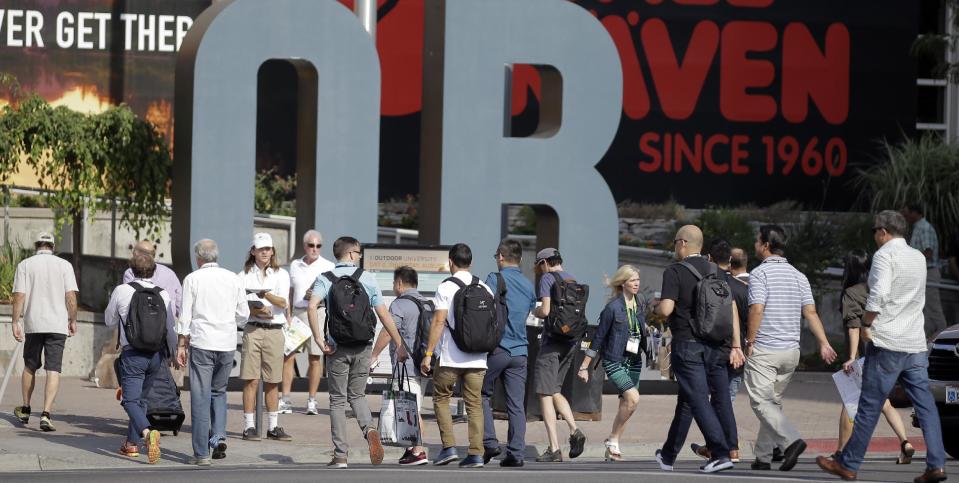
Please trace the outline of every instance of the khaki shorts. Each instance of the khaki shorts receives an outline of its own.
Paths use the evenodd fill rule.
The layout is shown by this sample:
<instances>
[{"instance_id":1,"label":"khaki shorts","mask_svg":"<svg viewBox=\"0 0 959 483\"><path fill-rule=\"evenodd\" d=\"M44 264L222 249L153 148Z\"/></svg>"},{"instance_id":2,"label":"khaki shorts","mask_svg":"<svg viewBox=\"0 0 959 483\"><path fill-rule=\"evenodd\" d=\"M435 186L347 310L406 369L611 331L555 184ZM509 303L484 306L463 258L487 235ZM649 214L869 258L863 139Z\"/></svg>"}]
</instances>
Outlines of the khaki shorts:
<instances>
[{"instance_id":1,"label":"khaki shorts","mask_svg":"<svg viewBox=\"0 0 959 483\"><path fill-rule=\"evenodd\" d=\"M324 354L312 336L308 341L301 346L302 347L295 352L301 352L305 351L311 356L321 356ZM294 307L292 310L292 316L299 318L302 321L309 326L309 321L307 315L307 308L298 308ZM326 311L325 307L320 306L318 310L317 314L321 336L324 334Z\"/></svg>"},{"instance_id":2,"label":"khaki shorts","mask_svg":"<svg viewBox=\"0 0 959 483\"><path fill-rule=\"evenodd\" d=\"M284 335L282 329L268 329L247 325L244 329L241 358L240 379L249 380L260 379L262 370L262 380L266 383L280 383L282 379L282 371L284 356Z\"/></svg>"}]
</instances>

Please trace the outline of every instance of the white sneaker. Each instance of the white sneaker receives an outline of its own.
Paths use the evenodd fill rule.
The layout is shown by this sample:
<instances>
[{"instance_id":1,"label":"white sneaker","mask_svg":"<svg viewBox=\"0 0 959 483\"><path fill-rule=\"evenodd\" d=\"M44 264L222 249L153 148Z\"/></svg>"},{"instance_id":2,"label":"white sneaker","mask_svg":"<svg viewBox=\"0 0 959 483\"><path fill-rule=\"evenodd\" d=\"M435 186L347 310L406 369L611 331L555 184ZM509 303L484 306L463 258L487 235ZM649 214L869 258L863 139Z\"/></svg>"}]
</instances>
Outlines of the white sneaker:
<instances>
[{"instance_id":1,"label":"white sneaker","mask_svg":"<svg viewBox=\"0 0 959 483\"><path fill-rule=\"evenodd\" d=\"M655 458L661 469L665 471L673 471L673 465L665 464L663 460L661 450L657 449L655 452Z\"/></svg>"},{"instance_id":2,"label":"white sneaker","mask_svg":"<svg viewBox=\"0 0 959 483\"><path fill-rule=\"evenodd\" d=\"M734 466L731 460L727 457L713 459L709 461L701 467L701 471L705 473L713 473L733 468Z\"/></svg>"},{"instance_id":3,"label":"white sneaker","mask_svg":"<svg viewBox=\"0 0 959 483\"><path fill-rule=\"evenodd\" d=\"M293 410L292 404L288 401L284 399L280 399L278 406L278 414L292 414Z\"/></svg>"},{"instance_id":4,"label":"white sneaker","mask_svg":"<svg viewBox=\"0 0 959 483\"><path fill-rule=\"evenodd\" d=\"M306 415L318 415L319 413L318 407L317 403L315 399L309 399L307 405Z\"/></svg>"}]
</instances>

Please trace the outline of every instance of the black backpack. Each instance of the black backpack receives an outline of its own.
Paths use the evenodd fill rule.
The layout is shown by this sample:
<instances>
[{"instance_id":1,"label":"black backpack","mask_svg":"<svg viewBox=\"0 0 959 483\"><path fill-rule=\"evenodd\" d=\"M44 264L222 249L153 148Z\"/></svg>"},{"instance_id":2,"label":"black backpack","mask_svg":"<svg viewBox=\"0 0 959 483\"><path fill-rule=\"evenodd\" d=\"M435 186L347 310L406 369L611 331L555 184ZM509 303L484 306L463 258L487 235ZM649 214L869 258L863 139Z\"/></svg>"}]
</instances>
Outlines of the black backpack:
<instances>
[{"instance_id":1,"label":"black backpack","mask_svg":"<svg viewBox=\"0 0 959 483\"><path fill-rule=\"evenodd\" d=\"M588 325L585 312L589 294L589 285L579 283L574 279L563 279L558 272L549 272L555 282L551 288L550 309L549 314L544 322L545 329L551 338L566 338L570 340L578 340L584 338Z\"/></svg>"},{"instance_id":2,"label":"black backpack","mask_svg":"<svg viewBox=\"0 0 959 483\"><path fill-rule=\"evenodd\" d=\"M733 333L733 317L732 313L733 297L732 290L726 281L717 275L718 271L717 266L713 263L709 262L710 272L704 276L690 263L684 261L679 263L690 271L697 279L697 285L694 291L694 298L693 317L690 321L692 334L699 339L707 342L721 343L730 339Z\"/></svg>"},{"instance_id":3,"label":"black backpack","mask_svg":"<svg viewBox=\"0 0 959 483\"><path fill-rule=\"evenodd\" d=\"M322 273L332 284L326 297L327 309L326 321L327 332L337 344L347 345L360 345L369 343L374 337L375 333L376 320L367 291L359 280L363 272L363 268L357 268L353 275L345 275L338 277L331 272Z\"/></svg>"},{"instance_id":4,"label":"black backpack","mask_svg":"<svg viewBox=\"0 0 959 483\"><path fill-rule=\"evenodd\" d=\"M422 299L409 295L397 297L399 299L408 300L412 302L416 305L419 312L419 316L414 341L414 346L406 348L413 359L414 363L418 370L420 362L426 357L426 353L433 316L435 308L433 301ZM427 374L421 374L424 376L430 376Z\"/></svg>"},{"instance_id":5,"label":"black backpack","mask_svg":"<svg viewBox=\"0 0 959 483\"><path fill-rule=\"evenodd\" d=\"M456 323L455 327L451 327L447 319L447 325L450 329L453 341L461 351L468 353L488 353L495 349L501 341L505 327L505 322L498 321L496 303L492 294L484 287L479 284L479 279L473 275L471 283L467 284L455 277L450 277L445 280L454 282L459 288L453 298L452 309Z\"/></svg>"},{"instance_id":6,"label":"black backpack","mask_svg":"<svg viewBox=\"0 0 959 483\"><path fill-rule=\"evenodd\" d=\"M129 285L135 289L130 301L128 313L125 321L121 318L121 325L129 345L138 350L146 352L168 352L167 339L167 308L161 295L163 289L158 286L148 288L136 282L130 282Z\"/></svg>"}]
</instances>

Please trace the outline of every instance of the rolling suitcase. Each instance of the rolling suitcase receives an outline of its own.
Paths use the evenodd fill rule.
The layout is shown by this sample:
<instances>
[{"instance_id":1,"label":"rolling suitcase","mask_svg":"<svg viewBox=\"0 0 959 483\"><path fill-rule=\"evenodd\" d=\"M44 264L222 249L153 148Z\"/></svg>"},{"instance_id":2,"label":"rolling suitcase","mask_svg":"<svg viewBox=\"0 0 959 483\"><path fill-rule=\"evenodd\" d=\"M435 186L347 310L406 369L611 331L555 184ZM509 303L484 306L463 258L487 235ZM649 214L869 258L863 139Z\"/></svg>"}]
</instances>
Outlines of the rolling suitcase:
<instances>
[{"instance_id":1,"label":"rolling suitcase","mask_svg":"<svg viewBox=\"0 0 959 483\"><path fill-rule=\"evenodd\" d=\"M164 361L160 371L144 381L142 398L147 404L147 417L152 428L161 431L169 431L177 436L185 418L180 399L180 390L174 383L170 369ZM114 364L116 373L120 374L120 358L118 357Z\"/></svg>"}]
</instances>

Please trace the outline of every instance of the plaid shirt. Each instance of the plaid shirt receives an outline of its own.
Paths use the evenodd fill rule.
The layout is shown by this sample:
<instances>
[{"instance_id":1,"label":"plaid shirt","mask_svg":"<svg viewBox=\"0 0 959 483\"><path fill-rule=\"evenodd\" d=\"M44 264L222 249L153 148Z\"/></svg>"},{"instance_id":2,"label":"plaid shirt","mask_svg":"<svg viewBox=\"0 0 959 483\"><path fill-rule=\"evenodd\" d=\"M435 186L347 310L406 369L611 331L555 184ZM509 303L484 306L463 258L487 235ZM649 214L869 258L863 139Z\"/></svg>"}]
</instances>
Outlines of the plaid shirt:
<instances>
[{"instance_id":1,"label":"plaid shirt","mask_svg":"<svg viewBox=\"0 0 959 483\"><path fill-rule=\"evenodd\" d=\"M926 264L927 268L938 267L939 255L938 238L935 229L924 217L914 224L909 245L917 250L924 253L926 249L931 249L932 253L931 259L927 259Z\"/></svg>"}]
</instances>

